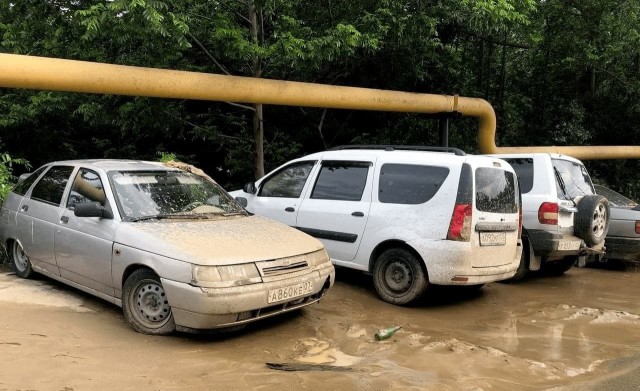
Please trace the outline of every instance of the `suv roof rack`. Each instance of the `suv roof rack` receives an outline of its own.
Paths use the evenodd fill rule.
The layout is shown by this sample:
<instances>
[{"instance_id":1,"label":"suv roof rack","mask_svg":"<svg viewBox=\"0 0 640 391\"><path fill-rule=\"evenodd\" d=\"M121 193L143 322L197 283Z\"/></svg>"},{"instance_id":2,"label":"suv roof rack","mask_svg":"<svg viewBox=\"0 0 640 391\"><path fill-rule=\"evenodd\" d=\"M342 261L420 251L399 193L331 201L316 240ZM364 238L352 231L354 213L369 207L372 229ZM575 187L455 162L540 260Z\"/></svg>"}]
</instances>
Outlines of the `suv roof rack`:
<instances>
[{"instance_id":1,"label":"suv roof rack","mask_svg":"<svg viewBox=\"0 0 640 391\"><path fill-rule=\"evenodd\" d=\"M343 145L330 148L329 151L345 150L358 149L370 149L390 151L399 150L421 151L432 152L438 152L453 153L457 156L466 156L465 152L460 149L456 148L448 147L426 146L404 145Z\"/></svg>"}]
</instances>

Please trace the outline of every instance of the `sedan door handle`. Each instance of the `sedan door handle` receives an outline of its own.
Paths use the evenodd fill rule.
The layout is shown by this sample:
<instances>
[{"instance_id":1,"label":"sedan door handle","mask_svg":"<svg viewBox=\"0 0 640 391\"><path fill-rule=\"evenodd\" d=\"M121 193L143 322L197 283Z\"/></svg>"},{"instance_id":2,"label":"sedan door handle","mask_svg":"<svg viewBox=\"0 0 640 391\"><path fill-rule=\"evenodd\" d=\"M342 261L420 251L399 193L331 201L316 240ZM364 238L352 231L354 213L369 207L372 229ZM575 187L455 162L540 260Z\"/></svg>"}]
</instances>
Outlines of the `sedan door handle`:
<instances>
[{"instance_id":1,"label":"sedan door handle","mask_svg":"<svg viewBox=\"0 0 640 391\"><path fill-rule=\"evenodd\" d=\"M284 211L289 212L295 212L295 209L292 207L288 207L284 209L286 210Z\"/></svg>"},{"instance_id":2,"label":"sedan door handle","mask_svg":"<svg viewBox=\"0 0 640 391\"><path fill-rule=\"evenodd\" d=\"M355 211L357 212L353 212L351 215L355 217L364 217L364 213L362 212L361 212Z\"/></svg>"},{"instance_id":3,"label":"sedan door handle","mask_svg":"<svg viewBox=\"0 0 640 391\"><path fill-rule=\"evenodd\" d=\"M69 219L69 217L67 216L62 216L60 219L61 222L64 223L68 223Z\"/></svg>"},{"instance_id":4,"label":"sedan door handle","mask_svg":"<svg viewBox=\"0 0 640 391\"><path fill-rule=\"evenodd\" d=\"M29 207L28 205L24 205L21 207L21 211L26 212L28 211Z\"/></svg>"}]
</instances>

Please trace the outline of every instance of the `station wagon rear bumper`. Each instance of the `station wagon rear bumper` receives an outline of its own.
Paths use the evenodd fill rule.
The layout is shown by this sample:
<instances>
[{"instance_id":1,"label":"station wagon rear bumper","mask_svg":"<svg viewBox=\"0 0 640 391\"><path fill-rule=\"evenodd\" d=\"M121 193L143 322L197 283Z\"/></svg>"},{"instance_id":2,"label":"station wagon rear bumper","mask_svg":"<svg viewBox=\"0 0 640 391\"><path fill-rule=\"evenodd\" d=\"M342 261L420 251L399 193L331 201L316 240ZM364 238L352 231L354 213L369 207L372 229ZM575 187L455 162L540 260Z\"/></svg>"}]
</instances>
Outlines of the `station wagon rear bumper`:
<instances>
[{"instance_id":1,"label":"station wagon rear bumper","mask_svg":"<svg viewBox=\"0 0 640 391\"><path fill-rule=\"evenodd\" d=\"M614 259L630 261L640 261L640 238L609 237L605 239L606 249L605 259Z\"/></svg>"},{"instance_id":2,"label":"station wagon rear bumper","mask_svg":"<svg viewBox=\"0 0 640 391\"><path fill-rule=\"evenodd\" d=\"M267 282L227 288L202 288L183 283L170 280L162 279L162 283L170 303L178 331L191 331L229 327L241 325L265 318L301 308L319 301L333 284L335 280L335 268L329 263L326 267L318 268L304 275ZM309 281L314 285L311 292L291 300L285 300L268 303L268 291L293 286Z\"/></svg>"}]
</instances>

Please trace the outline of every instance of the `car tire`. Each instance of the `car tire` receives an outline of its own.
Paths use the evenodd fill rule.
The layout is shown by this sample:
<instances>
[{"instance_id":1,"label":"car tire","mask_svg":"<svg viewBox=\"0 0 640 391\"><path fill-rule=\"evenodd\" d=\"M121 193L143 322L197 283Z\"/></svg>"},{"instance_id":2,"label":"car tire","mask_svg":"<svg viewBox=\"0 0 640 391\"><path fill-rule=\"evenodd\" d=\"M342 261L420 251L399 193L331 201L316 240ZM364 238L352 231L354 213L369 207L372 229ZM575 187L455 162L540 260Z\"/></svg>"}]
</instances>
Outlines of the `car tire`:
<instances>
[{"instance_id":1,"label":"car tire","mask_svg":"<svg viewBox=\"0 0 640 391\"><path fill-rule=\"evenodd\" d=\"M601 244L604 241L609 229L609 218L610 214L609 203L607 199L600 195L587 195L582 198L578 204L578 211L574 217L574 235L584 240L589 247Z\"/></svg>"},{"instance_id":2,"label":"car tire","mask_svg":"<svg viewBox=\"0 0 640 391\"><path fill-rule=\"evenodd\" d=\"M19 242L14 240L10 247L10 254L11 264L14 271L16 275L22 278L26 279L31 277L33 273L32 265L28 256Z\"/></svg>"},{"instance_id":3,"label":"car tire","mask_svg":"<svg viewBox=\"0 0 640 391\"><path fill-rule=\"evenodd\" d=\"M378 257L374 265L373 272L374 286L379 296L385 301L392 304L401 305L405 305L413 303L422 297L426 291L429 284L427 273L422 261L408 250L401 248L393 248L385 251Z\"/></svg>"},{"instance_id":4,"label":"car tire","mask_svg":"<svg viewBox=\"0 0 640 391\"><path fill-rule=\"evenodd\" d=\"M560 260L543 262L542 269L546 274L559 276L565 273L573 267L577 260L577 256L568 256Z\"/></svg>"},{"instance_id":5,"label":"car tire","mask_svg":"<svg viewBox=\"0 0 640 391\"><path fill-rule=\"evenodd\" d=\"M173 315L166 294L159 278L155 273L148 269L139 269L132 273L126 280L123 287L122 304L125 319L130 323L135 330L141 333L153 335L165 335L174 331L176 327Z\"/></svg>"},{"instance_id":6,"label":"car tire","mask_svg":"<svg viewBox=\"0 0 640 391\"><path fill-rule=\"evenodd\" d=\"M515 283L524 280L529 273L530 263L530 246L528 238L522 235L522 247L523 245L522 253L518 267L514 276L506 280L503 280L503 282L508 283Z\"/></svg>"}]
</instances>

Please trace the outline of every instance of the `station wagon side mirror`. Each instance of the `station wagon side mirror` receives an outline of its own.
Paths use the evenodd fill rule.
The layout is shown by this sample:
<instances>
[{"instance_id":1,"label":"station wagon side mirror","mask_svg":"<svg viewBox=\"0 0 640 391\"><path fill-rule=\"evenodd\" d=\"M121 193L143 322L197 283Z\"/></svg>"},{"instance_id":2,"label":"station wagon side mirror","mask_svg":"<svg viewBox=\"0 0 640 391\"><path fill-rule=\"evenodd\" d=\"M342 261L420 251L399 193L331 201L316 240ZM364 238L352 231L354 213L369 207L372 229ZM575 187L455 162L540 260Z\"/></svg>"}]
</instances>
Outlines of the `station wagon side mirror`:
<instances>
[{"instance_id":1,"label":"station wagon side mirror","mask_svg":"<svg viewBox=\"0 0 640 391\"><path fill-rule=\"evenodd\" d=\"M255 182L249 182L244 185L243 190L246 193L251 194L255 194L256 192Z\"/></svg>"},{"instance_id":2,"label":"station wagon side mirror","mask_svg":"<svg viewBox=\"0 0 640 391\"><path fill-rule=\"evenodd\" d=\"M113 214L109 207L105 208L98 202L83 202L75 205L74 212L75 216L80 217L94 217L109 218L113 218Z\"/></svg>"}]
</instances>

